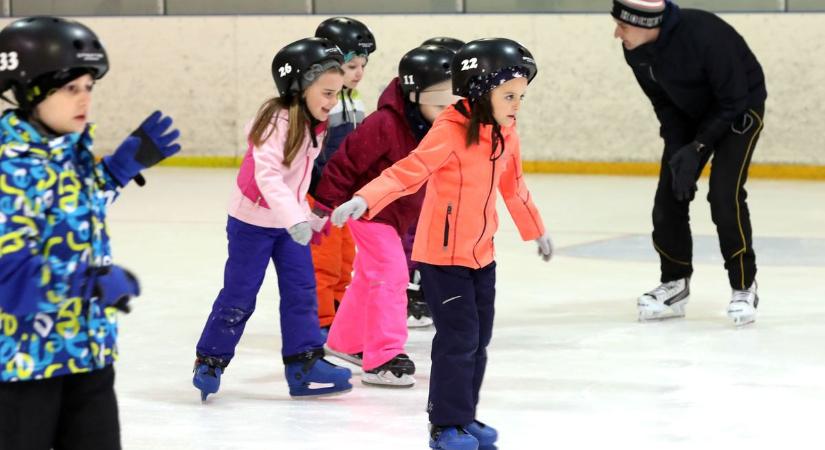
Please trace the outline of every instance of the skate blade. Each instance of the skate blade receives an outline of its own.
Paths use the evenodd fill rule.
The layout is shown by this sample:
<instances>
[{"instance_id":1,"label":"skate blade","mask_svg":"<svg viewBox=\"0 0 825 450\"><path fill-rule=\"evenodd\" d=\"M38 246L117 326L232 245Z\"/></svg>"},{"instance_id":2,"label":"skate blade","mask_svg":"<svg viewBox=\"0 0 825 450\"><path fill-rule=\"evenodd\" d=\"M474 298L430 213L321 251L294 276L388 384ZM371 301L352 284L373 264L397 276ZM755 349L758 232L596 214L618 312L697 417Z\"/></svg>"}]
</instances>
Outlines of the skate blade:
<instances>
[{"instance_id":1,"label":"skate blade","mask_svg":"<svg viewBox=\"0 0 825 450\"><path fill-rule=\"evenodd\" d=\"M410 320L407 324L408 328L413 329L423 329L431 327L434 323L431 321L426 321Z\"/></svg>"},{"instance_id":2,"label":"skate blade","mask_svg":"<svg viewBox=\"0 0 825 450\"><path fill-rule=\"evenodd\" d=\"M400 384L378 383L366 381L362 379L361 381L363 385L373 387L392 389L408 389L414 387L416 383L414 381L409 384Z\"/></svg>"},{"instance_id":3,"label":"skate blade","mask_svg":"<svg viewBox=\"0 0 825 450\"><path fill-rule=\"evenodd\" d=\"M680 319L685 317L685 312L684 308L680 308L678 311L674 310L656 311L638 311L638 321L643 323L646 322L659 322L674 319Z\"/></svg>"},{"instance_id":4,"label":"skate blade","mask_svg":"<svg viewBox=\"0 0 825 450\"><path fill-rule=\"evenodd\" d=\"M348 354L336 351L332 349L325 345L324 350L327 355L332 356L349 363L361 367L362 365L362 359L358 358Z\"/></svg>"},{"instance_id":5,"label":"skate blade","mask_svg":"<svg viewBox=\"0 0 825 450\"><path fill-rule=\"evenodd\" d=\"M309 400L330 397L334 397L338 396L343 395L352 391L352 386L350 386L349 389L343 390L339 390L331 392L319 392L310 394L302 395L295 395L290 392L290 397L295 400Z\"/></svg>"},{"instance_id":6,"label":"skate blade","mask_svg":"<svg viewBox=\"0 0 825 450\"><path fill-rule=\"evenodd\" d=\"M756 318L755 315L750 315L748 316L739 316L731 317L734 323L737 328L741 328L754 323Z\"/></svg>"}]
</instances>

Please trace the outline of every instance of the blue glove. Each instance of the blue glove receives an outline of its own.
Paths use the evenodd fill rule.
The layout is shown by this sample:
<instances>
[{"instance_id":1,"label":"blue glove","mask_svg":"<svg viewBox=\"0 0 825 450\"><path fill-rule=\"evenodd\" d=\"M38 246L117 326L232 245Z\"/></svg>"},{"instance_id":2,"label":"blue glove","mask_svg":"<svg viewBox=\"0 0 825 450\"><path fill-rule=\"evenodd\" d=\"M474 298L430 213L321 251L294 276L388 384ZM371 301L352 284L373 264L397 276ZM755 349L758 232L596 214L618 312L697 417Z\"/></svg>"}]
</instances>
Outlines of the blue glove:
<instances>
[{"instance_id":1,"label":"blue glove","mask_svg":"<svg viewBox=\"0 0 825 450\"><path fill-rule=\"evenodd\" d=\"M103 158L104 164L120 186L125 186L133 177L139 185L143 186L145 182L140 172L177 153L182 147L175 142L180 134L178 129L167 132L171 126L173 121L169 116L164 117L160 111L156 111L145 119L142 124L125 139L112 155Z\"/></svg>"},{"instance_id":2,"label":"blue glove","mask_svg":"<svg viewBox=\"0 0 825 450\"><path fill-rule=\"evenodd\" d=\"M125 313L130 312L129 302L132 298L140 295L140 285L138 280L135 275L126 269L116 265L102 268L102 272L95 277L95 284L93 294L104 307L113 307Z\"/></svg>"}]
</instances>

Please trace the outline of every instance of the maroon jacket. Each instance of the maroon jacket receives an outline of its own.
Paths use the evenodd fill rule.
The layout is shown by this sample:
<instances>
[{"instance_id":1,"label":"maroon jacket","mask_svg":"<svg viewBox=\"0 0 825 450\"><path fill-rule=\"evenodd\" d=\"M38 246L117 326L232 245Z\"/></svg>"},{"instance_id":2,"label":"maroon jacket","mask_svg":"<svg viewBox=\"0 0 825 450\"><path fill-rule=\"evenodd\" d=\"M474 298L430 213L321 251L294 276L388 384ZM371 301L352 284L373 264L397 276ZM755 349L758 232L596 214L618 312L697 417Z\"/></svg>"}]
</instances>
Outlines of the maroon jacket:
<instances>
[{"instance_id":1,"label":"maroon jacket","mask_svg":"<svg viewBox=\"0 0 825 450\"><path fill-rule=\"evenodd\" d=\"M324 205L333 208L348 200L361 188L379 175L384 170L405 157L417 147L418 143L405 114L405 103L398 78L395 78L383 92L378 103L378 109L367 117L356 129L347 136L333 156L327 163L317 188L315 198ZM372 221L386 224L394 227L400 236L404 236L417 219L423 202L425 188L421 188L417 193L400 198L381 211Z\"/></svg>"}]
</instances>

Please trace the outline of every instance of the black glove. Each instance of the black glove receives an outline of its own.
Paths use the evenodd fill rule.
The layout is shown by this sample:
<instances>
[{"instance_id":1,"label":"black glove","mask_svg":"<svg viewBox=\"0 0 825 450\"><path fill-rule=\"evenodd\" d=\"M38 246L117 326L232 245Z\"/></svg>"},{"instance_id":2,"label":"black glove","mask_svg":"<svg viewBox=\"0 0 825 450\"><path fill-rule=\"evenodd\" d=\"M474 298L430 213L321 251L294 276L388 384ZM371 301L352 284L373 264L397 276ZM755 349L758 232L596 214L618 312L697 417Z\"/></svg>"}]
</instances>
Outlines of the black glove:
<instances>
[{"instance_id":1,"label":"black glove","mask_svg":"<svg viewBox=\"0 0 825 450\"><path fill-rule=\"evenodd\" d=\"M668 162L672 176L672 188L675 196L678 201L693 201L697 187L696 182L698 178L704 144L695 141L680 148Z\"/></svg>"}]
</instances>

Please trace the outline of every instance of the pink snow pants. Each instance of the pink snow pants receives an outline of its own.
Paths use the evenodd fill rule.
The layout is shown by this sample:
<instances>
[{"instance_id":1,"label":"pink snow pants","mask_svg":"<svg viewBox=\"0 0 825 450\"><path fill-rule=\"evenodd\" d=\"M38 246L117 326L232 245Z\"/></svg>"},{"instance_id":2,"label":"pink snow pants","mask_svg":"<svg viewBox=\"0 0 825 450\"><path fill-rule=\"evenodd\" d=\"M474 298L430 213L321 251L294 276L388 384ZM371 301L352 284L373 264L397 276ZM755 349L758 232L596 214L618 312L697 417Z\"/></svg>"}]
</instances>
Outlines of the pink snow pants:
<instances>
[{"instance_id":1,"label":"pink snow pants","mask_svg":"<svg viewBox=\"0 0 825 450\"><path fill-rule=\"evenodd\" d=\"M357 248L354 264L354 276L346 291L329 333L327 345L334 350L350 354L363 352L363 370L370 370L380 366L404 351L407 336L407 305L406 288L409 280L407 264L401 239L393 227L382 223L349 220L348 224Z\"/></svg>"}]
</instances>

